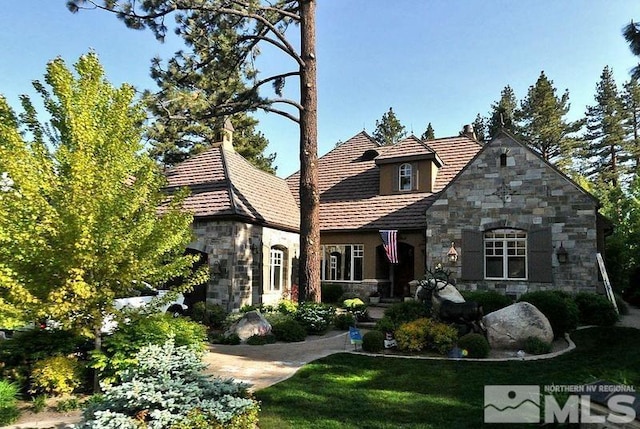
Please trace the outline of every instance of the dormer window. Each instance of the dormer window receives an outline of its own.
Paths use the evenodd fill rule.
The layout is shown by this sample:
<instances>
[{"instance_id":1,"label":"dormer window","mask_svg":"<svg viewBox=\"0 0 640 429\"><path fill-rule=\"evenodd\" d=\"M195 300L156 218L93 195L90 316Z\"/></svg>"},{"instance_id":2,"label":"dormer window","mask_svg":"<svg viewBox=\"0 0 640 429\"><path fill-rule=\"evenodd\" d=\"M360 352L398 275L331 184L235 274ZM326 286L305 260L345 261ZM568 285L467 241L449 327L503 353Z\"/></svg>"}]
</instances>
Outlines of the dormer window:
<instances>
[{"instance_id":1,"label":"dormer window","mask_svg":"<svg viewBox=\"0 0 640 429\"><path fill-rule=\"evenodd\" d=\"M413 169L411 164L405 163L400 166L398 171L399 173L399 191L409 191L413 189L413 182L412 184L413 176Z\"/></svg>"}]
</instances>

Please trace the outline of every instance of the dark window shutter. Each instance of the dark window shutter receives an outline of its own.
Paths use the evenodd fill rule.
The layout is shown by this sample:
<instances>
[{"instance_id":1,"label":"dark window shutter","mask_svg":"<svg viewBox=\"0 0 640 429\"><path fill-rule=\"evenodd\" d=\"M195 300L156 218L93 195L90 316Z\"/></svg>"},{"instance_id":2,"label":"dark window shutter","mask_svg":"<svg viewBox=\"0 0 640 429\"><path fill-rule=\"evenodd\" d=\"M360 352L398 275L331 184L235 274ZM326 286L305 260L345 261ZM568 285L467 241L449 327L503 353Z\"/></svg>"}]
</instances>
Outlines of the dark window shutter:
<instances>
[{"instance_id":1,"label":"dark window shutter","mask_svg":"<svg viewBox=\"0 0 640 429\"><path fill-rule=\"evenodd\" d=\"M481 231L469 230L462 230L462 245L461 266L462 270L461 275L462 280L482 280L484 277L484 262L483 239L483 234Z\"/></svg>"},{"instance_id":2,"label":"dark window shutter","mask_svg":"<svg viewBox=\"0 0 640 429\"><path fill-rule=\"evenodd\" d=\"M528 281L550 283L553 281L552 270L552 253L553 251L551 229L549 228L542 228L540 229L530 230L528 234Z\"/></svg>"},{"instance_id":3,"label":"dark window shutter","mask_svg":"<svg viewBox=\"0 0 640 429\"><path fill-rule=\"evenodd\" d=\"M393 187L392 192L399 192L400 190L399 171L400 167L399 165L395 165L394 167L393 165Z\"/></svg>"},{"instance_id":4,"label":"dark window shutter","mask_svg":"<svg viewBox=\"0 0 640 429\"><path fill-rule=\"evenodd\" d=\"M419 180L418 182L419 176L418 165L417 163L413 163L411 164L412 172L412 190L418 190L419 188Z\"/></svg>"}]
</instances>

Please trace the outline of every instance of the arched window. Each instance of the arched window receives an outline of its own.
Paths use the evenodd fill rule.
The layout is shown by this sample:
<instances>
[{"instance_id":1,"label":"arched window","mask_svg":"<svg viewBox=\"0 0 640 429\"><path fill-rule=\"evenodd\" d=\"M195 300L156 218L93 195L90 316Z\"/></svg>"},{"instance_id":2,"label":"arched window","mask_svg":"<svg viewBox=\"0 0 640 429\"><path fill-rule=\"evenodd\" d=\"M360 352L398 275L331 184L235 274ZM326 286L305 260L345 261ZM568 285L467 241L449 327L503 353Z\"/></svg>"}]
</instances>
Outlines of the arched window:
<instances>
[{"instance_id":1,"label":"arched window","mask_svg":"<svg viewBox=\"0 0 640 429\"><path fill-rule=\"evenodd\" d=\"M485 277L488 279L527 279L527 235L526 231L514 229L495 229L485 232L484 237L485 269Z\"/></svg>"},{"instance_id":2,"label":"arched window","mask_svg":"<svg viewBox=\"0 0 640 429\"><path fill-rule=\"evenodd\" d=\"M284 251L273 246L270 250L270 291L278 291L282 290L283 283L284 261Z\"/></svg>"},{"instance_id":3,"label":"arched window","mask_svg":"<svg viewBox=\"0 0 640 429\"><path fill-rule=\"evenodd\" d=\"M413 184L412 182L413 178L413 169L411 164L407 163L400 165L398 172L399 176L399 190L404 191L413 190Z\"/></svg>"}]
</instances>

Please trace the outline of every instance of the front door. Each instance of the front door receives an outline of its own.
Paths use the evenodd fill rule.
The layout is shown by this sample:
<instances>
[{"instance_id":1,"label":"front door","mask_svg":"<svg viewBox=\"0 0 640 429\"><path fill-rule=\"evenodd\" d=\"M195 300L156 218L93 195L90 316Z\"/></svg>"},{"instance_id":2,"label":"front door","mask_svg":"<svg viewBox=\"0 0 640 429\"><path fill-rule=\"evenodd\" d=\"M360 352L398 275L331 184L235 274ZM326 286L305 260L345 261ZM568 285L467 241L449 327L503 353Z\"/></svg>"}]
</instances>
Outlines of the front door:
<instances>
[{"instance_id":1,"label":"front door","mask_svg":"<svg viewBox=\"0 0 640 429\"><path fill-rule=\"evenodd\" d=\"M398 264L393 265L389 263L382 245L377 247L376 270L376 278L381 279L389 279L391 286L384 294L385 297L398 298L403 298L409 291L409 282L414 280L414 247L406 243L399 242L398 245Z\"/></svg>"}]
</instances>

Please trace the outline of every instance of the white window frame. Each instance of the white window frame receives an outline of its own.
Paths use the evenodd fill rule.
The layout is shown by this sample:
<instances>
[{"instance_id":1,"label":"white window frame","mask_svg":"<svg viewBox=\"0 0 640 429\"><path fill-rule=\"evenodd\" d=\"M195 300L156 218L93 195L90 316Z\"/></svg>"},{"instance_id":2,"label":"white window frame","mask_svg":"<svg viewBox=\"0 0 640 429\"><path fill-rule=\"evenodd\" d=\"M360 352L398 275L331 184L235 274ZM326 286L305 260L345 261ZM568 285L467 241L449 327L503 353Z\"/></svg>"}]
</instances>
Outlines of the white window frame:
<instances>
[{"instance_id":1,"label":"white window frame","mask_svg":"<svg viewBox=\"0 0 640 429\"><path fill-rule=\"evenodd\" d=\"M270 291L274 292L281 291L283 286L284 266L284 251L280 249L276 248L271 248L270 251ZM274 269L279 266L279 271ZM276 275L276 271L278 271L277 277Z\"/></svg>"},{"instance_id":2,"label":"white window frame","mask_svg":"<svg viewBox=\"0 0 640 429\"><path fill-rule=\"evenodd\" d=\"M325 281L346 282L361 282L364 277L364 245L360 244L335 244L331 245L322 245L321 280ZM356 273L355 268L357 259L361 268L361 273ZM342 250L339 253L344 256L340 258L330 254ZM338 258L343 265L343 269L339 269L338 265ZM350 253L350 259L346 262L345 256ZM336 278L339 271L343 278ZM357 274L359 274L360 279L354 280ZM350 268L346 271L344 267ZM347 253L347 248L351 249Z\"/></svg>"},{"instance_id":3,"label":"white window frame","mask_svg":"<svg viewBox=\"0 0 640 429\"><path fill-rule=\"evenodd\" d=\"M413 190L413 166L409 163L401 164L398 170L398 183L399 191L409 191ZM407 179L405 183L409 186L407 187L403 187L403 179Z\"/></svg>"},{"instance_id":4,"label":"white window frame","mask_svg":"<svg viewBox=\"0 0 640 429\"><path fill-rule=\"evenodd\" d=\"M505 228L491 230L484 233L483 241L484 255L484 267L485 279L490 280L528 280L528 274L527 235L526 231L516 229ZM488 263L490 258L501 259L502 265L502 276L497 276L490 277L488 274ZM515 262L515 260L522 260L524 272L524 276L520 276L512 275L509 271L510 262Z\"/></svg>"}]
</instances>

